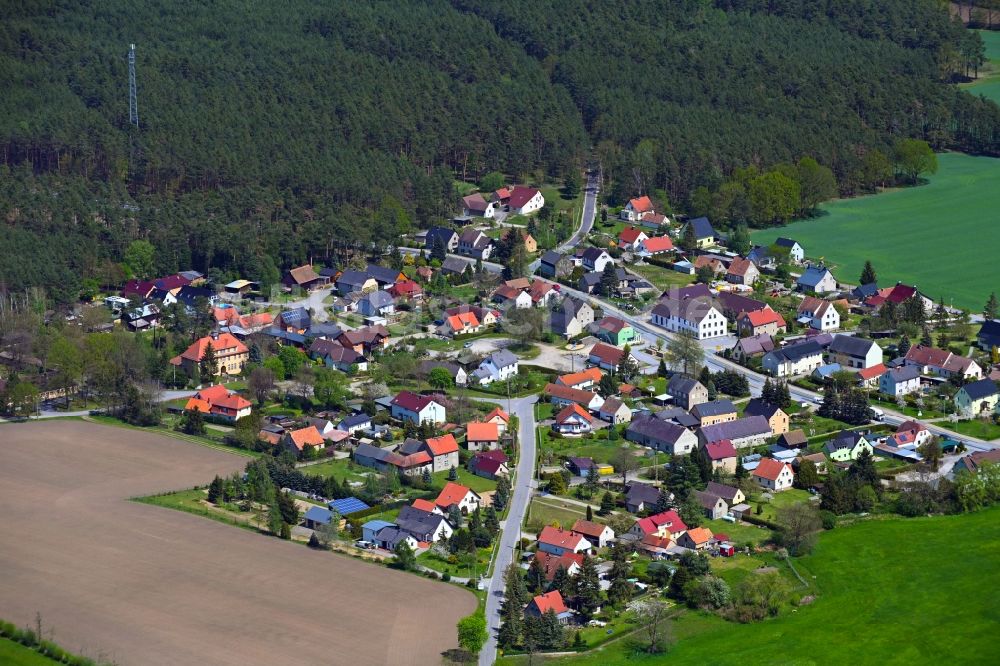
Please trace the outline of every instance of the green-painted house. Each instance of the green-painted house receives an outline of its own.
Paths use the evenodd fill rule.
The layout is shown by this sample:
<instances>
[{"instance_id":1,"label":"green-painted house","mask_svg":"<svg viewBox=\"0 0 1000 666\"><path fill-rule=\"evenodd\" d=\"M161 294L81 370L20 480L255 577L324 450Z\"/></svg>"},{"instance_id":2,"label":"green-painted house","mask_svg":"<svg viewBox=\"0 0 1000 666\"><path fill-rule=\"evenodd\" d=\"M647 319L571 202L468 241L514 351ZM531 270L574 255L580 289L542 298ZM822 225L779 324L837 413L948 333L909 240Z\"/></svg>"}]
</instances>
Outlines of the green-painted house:
<instances>
[{"instance_id":1,"label":"green-painted house","mask_svg":"<svg viewBox=\"0 0 1000 666\"><path fill-rule=\"evenodd\" d=\"M862 451L867 450L870 455L875 451L867 437L868 433L852 431L841 431L836 437L825 445L824 451L831 460L838 462L846 462L856 460Z\"/></svg>"},{"instance_id":2,"label":"green-painted house","mask_svg":"<svg viewBox=\"0 0 1000 666\"><path fill-rule=\"evenodd\" d=\"M628 323L621 319L615 317L607 316L592 324L590 328L593 335L603 341L616 346L621 347L627 344L631 344L639 340L640 336L634 328Z\"/></svg>"},{"instance_id":3,"label":"green-painted house","mask_svg":"<svg viewBox=\"0 0 1000 666\"><path fill-rule=\"evenodd\" d=\"M989 379L983 379L965 385L958 390L954 397L955 406L959 414L966 417L974 417L994 414L997 409L998 401L1000 401L1000 392L996 383Z\"/></svg>"}]
</instances>

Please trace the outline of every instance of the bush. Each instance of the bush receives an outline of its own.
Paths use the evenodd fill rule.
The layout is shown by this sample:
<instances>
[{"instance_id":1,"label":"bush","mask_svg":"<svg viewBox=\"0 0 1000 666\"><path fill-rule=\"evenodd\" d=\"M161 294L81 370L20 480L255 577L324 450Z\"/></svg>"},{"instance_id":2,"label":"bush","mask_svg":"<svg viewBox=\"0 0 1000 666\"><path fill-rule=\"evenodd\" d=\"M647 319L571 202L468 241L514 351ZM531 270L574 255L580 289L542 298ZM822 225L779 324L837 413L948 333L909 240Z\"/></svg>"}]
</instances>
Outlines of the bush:
<instances>
[{"instance_id":1,"label":"bush","mask_svg":"<svg viewBox=\"0 0 1000 666\"><path fill-rule=\"evenodd\" d=\"M820 512L820 516L822 524L824 530L833 530L836 526L836 515L830 511L825 510Z\"/></svg>"},{"instance_id":2,"label":"bush","mask_svg":"<svg viewBox=\"0 0 1000 666\"><path fill-rule=\"evenodd\" d=\"M451 580L451 574L447 572L445 572L442 576L442 580L445 582L450 582Z\"/></svg>"}]
</instances>

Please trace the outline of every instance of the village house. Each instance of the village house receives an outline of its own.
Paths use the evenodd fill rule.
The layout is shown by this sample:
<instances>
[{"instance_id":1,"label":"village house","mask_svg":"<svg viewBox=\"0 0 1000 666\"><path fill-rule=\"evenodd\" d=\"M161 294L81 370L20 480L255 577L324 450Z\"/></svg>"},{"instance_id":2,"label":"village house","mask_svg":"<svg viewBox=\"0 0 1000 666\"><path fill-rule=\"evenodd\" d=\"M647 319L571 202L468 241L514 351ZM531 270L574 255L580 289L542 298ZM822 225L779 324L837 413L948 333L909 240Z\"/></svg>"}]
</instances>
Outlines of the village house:
<instances>
[{"instance_id":1,"label":"village house","mask_svg":"<svg viewBox=\"0 0 1000 666\"><path fill-rule=\"evenodd\" d=\"M711 463L712 470L720 469L727 473L735 474L737 467L737 453L736 449L731 441L727 439L712 442L708 442L704 445L706 454Z\"/></svg>"},{"instance_id":2,"label":"village house","mask_svg":"<svg viewBox=\"0 0 1000 666\"><path fill-rule=\"evenodd\" d=\"M481 324L474 312L462 312L457 314L446 317L443 324L438 329L439 334L449 337L453 337L457 335L464 335L476 333L481 329Z\"/></svg>"},{"instance_id":3,"label":"village house","mask_svg":"<svg viewBox=\"0 0 1000 666\"><path fill-rule=\"evenodd\" d=\"M856 460L863 450L871 454L875 451L872 445L865 433L843 430L824 446L824 452L830 459L836 462L847 462Z\"/></svg>"},{"instance_id":4,"label":"village house","mask_svg":"<svg viewBox=\"0 0 1000 666\"><path fill-rule=\"evenodd\" d=\"M669 236L654 236L642 240L637 243L634 249L636 255L644 258L672 252L674 249L674 244Z\"/></svg>"},{"instance_id":5,"label":"village house","mask_svg":"<svg viewBox=\"0 0 1000 666\"><path fill-rule=\"evenodd\" d=\"M797 242L795 240L783 237L780 237L775 240L774 246L787 250L789 259L794 263L801 263L804 259L805 254L802 246Z\"/></svg>"},{"instance_id":6,"label":"village house","mask_svg":"<svg viewBox=\"0 0 1000 666\"><path fill-rule=\"evenodd\" d=\"M425 246L428 251L432 251L439 243L443 247L447 253L452 253L457 250L459 242L459 236L452 228L434 226L429 229L425 237Z\"/></svg>"},{"instance_id":7,"label":"village house","mask_svg":"<svg viewBox=\"0 0 1000 666\"><path fill-rule=\"evenodd\" d=\"M761 416L766 419L773 435L780 435L789 431L789 415L782 409L776 405L768 403L759 398L753 398L748 402L744 412L744 416Z\"/></svg>"},{"instance_id":8,"label":"village house","mask_svg":"<svg viewBox=\"0 0 1000 666\"><path fill-rule=\"evenodd\" d=\"M530 293L505 284L499 286L493 293L492 300L507 308L524 309L531 308L533 304Z\"/></svg>"},{"instance_id":9,"label":"village house","mask_svg":"<svg viewBox=\"0 0 1000 666\"><path fill-rule=\"evenodd\" d=\"M929 313L934 308L934 302L929 298L918 291L916 287L897 282L895 286L880 289L874 294L864 300L864 305L871 310L876 310L886 303L890 303L899 306L911 299L915 298L919 299L925 313Z\"/></svg>"},{"instance_id":10,"label":"village house","mask_svg":"<svg viewBox=\"0 0 1000 666\"><path fill-rule=\"evenodd\" d=\"M636 245L642 241L647 239L648 235L642 230L636 227L625 227L619 234L618 239L618 247L623 250L627 251L635 249Z\"/></svg>"},{"instance_id":11,"label":"village house","mask_svg":"<svg viewBox=\"0 0 1000 666\"><path fill-rule=\"evenodd\" d=\"M453 526L447 521L446 517L434 511L430 511L412 506L404 506L400 510L396 520L396 525L402 530L420 542L433 543L450 538L454 531Z\"/></svg>"},{"instance_id":12,"label":"village house","mask_svg":"<svg viewBox=\"0 0 1000 666\"><path fill-rule=\"evenodd\" d=\"M424 443L423 449L432 457L432 472L435 473L449 470L459 466L459 449L458 444L454 436L450 433L439 437L428 438Z\"/></svg>"},{"instance_id":13,"label":"village house","mask_svg":"<svg viewBox=\"0 0 1000 666\"><path fill-rule=\"evenodd\" d=\"M1000 321L994 320L983 321L977 334L977 344L981 350L990 352L996 347L1000 347Z\"/></svg>"},{"instance_id":14,"label":"village house","mask_svg":"<svg viewBox=\"0 0 1000 666\"><path fill-rule=\"evenodd\" d=\"M782 377L795 376L807 374L820 367L823 363L823 348L814 340L806 340L806 341L768 352L762 358L762 368L773 376Z\"/></svg>"},{"instance_id":15,"label":"village house","mask_svg":"<svg viewBox=\"0 0 1000 666\"><path fill-rule=\"evenodd\" d=\"M695 379L679 374L675 374L670 380L666 388L666 392L672 399L675 404L687 410L691 410L696 405L708 402L708 392L707 388Z\"/></svg>"},{"instance_id":16,"label":"village house","mask_svg":"<svg viewBox=\"0 0 1000 666\"><path fill-rule=\"evenodd\" d=\"M510 193L510 197L507 205L511 213L517 215L527 215L539 210L544 206L545 202L544 198L540 191L534 188L518 185L513 188Z\"/></svg>"},{"instance_id":17,"label":"village house","mask_svg":"<svg viewBox=\"0 0 1000 666\"><path fill-rule=\"evenodd\" d=\"M704 444L721 440L730 440L734 446L738 449L755 447L765 443L772 433L767 420L762 416L749 416L726 422L699 428L698 434L699 441Z\"/></svg>"},{"instance_id":18,"label":"village house","mask_svg":"<svg viewBox=\"0 0 1000 666\"><path fill-rule=\"evenodd\" d=\"M472 263L459 257L449 256L441 263L441 274L448 276L458 276L463 275L470 266L472 266Z\"/></svg>"},{"instance_id":19,"label":"village house","mask_svg":"<svg viewBox=\"0 0 1000 666\"><path fill-rule=\"evenodd\" d=\"M632 411L619 397L608 397L598 411L599 418L612 424L617 425L630 422L632 417Z\"/></svg>"},{"instance_id":20,"label":"village house","mask_svg":"<svg viewBox=\"0 0 1000 666\"><path fill-rule=\"evenodd\" d=\"M538 549L557 556L561 556L570 553L589 553L594 545L586 538L570 531L550 526L544 526L538 537Z\"/></svg>"},{"instance_id":21,"label":"village house","mask_svg":"<svg viewBox=\"0 0 1000 666\"><path fill-rule=\"evenodd\" d=\"M452 506L457 506L460 511L464 514L468 514L472 512L481 505L482 500L480 496L470 489L462 485L449 481L445 485L441 492L435 501L436 506L440 508L446 515Z\"/></svg>"},{"instance_id":22,"label":"village house","mask_svg":"<svg viewBox=\"0 0 1000 666\"><path fill-rule=\"evenodd\" d=\"M965 380L976 380L982 378L982 369L976 361L968 357L957 355L949 351L921 345L915 345L908 350L904 358L904 364L918 367L921 374L930 374L948 378L953 377L960 377Z\"/></svg>"},{"instance_id":23,"label":"village house","mask_svg":"<svg viewBox=\"0 0 1000 666\"><path fill-rule=\"evenodd\" d=\"M553 555L544 551L539 550L535 552L534 560L539 562L542 569L545 573L546 580L551 582L560 568L564 569L570 577L576 576L582 568L585 555L574 553L570 553L560 556Z\"/></svg>"},{"instance_id":24,"label":"village house","mask_svg":"<svg viewBox=\"0 0 1000 666\"><path fill-rule=\"evenodd\" d=\"M427 422L433 424L441 424L446 422L446 411L444 407L429 396L420 395L407 391L401 391L391 402L391 416L395 419L402 421L410 421L418 425Z\"/></svg>"},{"instance_id":25,"label":"village house","mask_svg":"<svg viewBox=\"0 0 1000 666\"><path fill-rule=\"evenodd\" d=\"M639 540L651 534L660 537L668 537L674 540L678 539L688 529L675 510L667 510L638 520L628 532L626 536L634 540Z\"/></svg>"},{"instance_id":26,"label":"village house","mask_svg":"<svg viewBox=\"0 0 1000 666\"><path fill-rule=\"evenodd\" d=\"M601 273L609 262L614 264L612 257L603 249L592 247L588 247L578 251L582 264L587 271Z\"/></svg>"},{"instance_id":27,"label":"village house","mask_svg":"<svg viewBox=\"0 0 1000 666\"><path fill-rule=\"evenodd\" d=\"M703 550L707 548L713 537L713 533L708 528L702 527L688 529L677 541L678 545L682 547L694 550Z\"/></svg>"},{"instance_id":28,"label":"village house","mask_svg":"<svg viewBox=\"0 0 1000 666\"><path fill-rule=\"evenodd\" d=\"M625 432L625 439L673 455L682 455L690 453L698 445L698 438L688 429L660 419L653 415L644 415L633 418Z\"/></svg>"},{"instance_id":29,"label":"village house","mask_svg":"<svg viewBox=\"0 0 1000 666\"><path fill-rule=\"evenodd\" d=\"M584 301L573 297L566 297L552 311L550 317L550 327L555 334L568 338L572 338L581 334L589 324L594 321L594 312L592 307Z\"/></svg>"},{"instance_id":30,"label":"village house","mask_svg":"<svg viewBox=\"0 0 1000 666\"><path fill-rule=\"evenodd\" d=\"M482 217L488 219L495 217L495 210L494 203L485 199L481 193L474 193L463 198L463 215L467 217Z\"/></svg>"},{"instance_id":31,"label":"village house","mask_svg":"<svg viewBox=\"0 0 1000 666\"><path fill-rule=\"evenodd\" d=\"M588 389L597 384L605 373L600 368L594 367L581 371L558 376L555 383L559 385L577 389Z\"/></svg>"},{"instance_id":32,"label":"village house","mask_svg":"<svg viewBox=\"0 0 1000 666\"><path fill-rule=\"evenodd\" d=\"M538 274L551 279L557 279L562 278L570 274L573 269L573 260L558 251L550 250L541 255Z\"/></svg>"},{"instance_id":33,"label":"village house","mask_svg":"<svg viewBox=\"0 0 1000 666\"><path fill-rule=\"evenodd\" d=\"M899 425L895 434L889 437L889 443L900 448L910 447L915 448L921 446L928 441L934 436L925 425L914 420L908 420Z\"/></svg>"},{"instance_id":34,"label":"village house","mask_svg":"<svg viewBox=\"0 0 1000 666\"><path fill-rule=\"evenodd\" d=\"M790 489L794 481L794 472L790 464L770 458L763 458L751 474L752 480L763 488L776 492Z\"/></svg>"},{"instance_id":35,"label":"village house","mask_svg":"<svg viewBox=\"0 0 1000 666\"><path fill-rule=\"evenodd\" d=\"M366 358L351 348L345 346L334 340L320 338L315 340L309 350L309 354L312 359L322 361L325 366L347 372L351 372L356 369L362 372L368 370L368 362Z\"/></svg>"},{"instance_id":36,"label":"village house","mask_svg":"<svg viewBox=\"0 0 1000 666\"><path fill-rule=\"evenodd\" d=\"M357 303L357 310L361 315L368 316L374 316L389 317L395 313L395 303L392 295L385 291L381 290L377 290L364 295Z\"/></svg>"},{"instance_id":37,"label":"village house","mask_svg":"<svg viewBox=\"0 0 1000 666\"><path fill-rule=\"evenodd\" d=\"M836 280L830 271L823 265L814 266L809 265L802 273L796 282L796 290L804 292L811 292L819 294L832 292L837 290L837 284Z\"/></svg>"},{"instance_id":38,"label":"village house","mask_svg":"<svg viewBox=\"0 0 1000 666\"><path fill-rule=\"evenodd\" d=\"M838 363L844 368L859 369L870 368L883 362L882 349L874 341L859 337L839 334L834 336L832 342L828 348L829 363Z\"/></svg>"},{"instance_id":39,"label":"village house","mask_svg":"<svg viewBox=\"0 0 1000 666\"><path fill-rule=\"evenodd\" d=\"M825 331L837 330L840 326L841 319L840 314L832 302L811 296L805 296L797 308L797 321L803 325L807 325L814 330Z\"/></svg>"},{"instance_id":40,"label":"village house","mask_svg":"<svg viewBox=\"0 0 1000 666\"><path fill-rule=\"evenodd\" d=\"M648 196L643 195L632 199L623 207L619 213L619 219L630 222L635 222L641 220L646 216L655 212L653 204L651 200Z\"/></svg>"},{"instance_id":41,"label":"village house","mask_svg":"<svg viewBox=\"0 0 1000 666\"><path fill-rule=\"evenodd\" d=\"M336 281L336 290L343 296L347 296L352 293L366 293L378 290L379 286L378 281L366 272L353 270L344 270Z\"/></svg>"},{"instance_id":42,"label":"village house","mask_svg":"<svg viewBox=\"0 0 1000 666\"><path fill-rule=\"evenodd\" d=\"M689 332L700 340L726 336L728 332L728 321L719 308L717 302L710 297L677 298L672 293L662 298L652 311L652 323L673 332Z\"/></svg>"},{"instance_id":43,"label":"village house","mask_svg":"<svg viewBox=\"0 0 1000 666\"><path fill-rule=\"evenodd\" d=\"M202 389L189 399L185 406L185 410L193 410L202 412L216 418L230 422L234 422L251 414L253 404L235 392L230 391L223 385L219 384Z\"/></svg>"},{"instance_id":44,"label":"village house","mask_svg":"<svg viewBox=\"0 0 1000 666\"><path fill-rule=\"evenodd\" d=\"M719 496L703 491L694 490L693 492L696 499L704 510L707 517L712 520L716 520L720 519L728 513L729 509L728 504Z\"/></svg>"},{"instance_id":45,"label":"village house","mask_svg":"<svg viewBox=\"0 0 1000 666\"><path fill-rule=\"evenodd\" d=\"M758 335L740 338L731 350L732 358L740 362L745 363L753 358L761 357L765 354L774 350L775 346L771 336L767 334Z\"/></svg>"},{"instance_id":46,"label":"village house","mask_svg":"<svg viewBox=\"0 0 1000 666\"><path fill-rule=\"evenodd\" d=\"M537 280L533 280L527 292L531 299L532 304L536 307L549 307L551 303L559 297L559 293L552 284L547 282L535 279Z\"/></svg>"},{"instance_id":47,"label":"village house","mask_svg":"<svg viewBox=\"0 0 1000 666\"><path fill-rule=\"evenodd\" d=\"M962 386L956 393L953 398L958 413L966 417L975 417L992 414L996 411L998 400L1000 400L1000 392L995 382L989 379L983 379Z\"/></svg>"},{"instance_id":48,"label":"village house","mask_svg":"<svg viewBox=\"0 0 1000 666\"><path fill-rule=\"evenodd\" d=\"M485 261L489 259L494 248L494 244L492 239L481 231L471 228L466 228L459 237L458 252L461 254Z\"/></svg>"},{"instance_id":49,"label":"village house","mask_svg":"<svg viewBox=\"0 0 1000 666\"><path fill-rule=\"evenodd\" d=\"M345 417L338 423L337 428L354 436L357 432L366 430L372 427L372 417L363 412L358 412Z\"/></svg>"},{"instance_id":50,"label":"village house","mask_svg":"<svg viewBox=\"0 0 1000 666\"><path fill-rule=\"evenodd\" d=\"M389 330L384 326L379 324L342 332L336 339L341 345L352 349L360 354L367 356L386 347L390 338Z\"/></svg>"},{"instance_id":51,"label":"village house","mask_svg":"<svg viewBox=\"0 0 1000 666\"><path fill-rule=\"evenodd\" d=\"M638 482L633 482L628 486L625 499L625 506L627 511L631 513L638 513L651 508L657 504L659 498L660 492L659 488L651 485Z\"/></svg>"},{"instance_id":52,"label":"village house","mask_svg":"<svg viewBox=\"0 0 1000 666\"><path fill-rule=\"evenodd\" d=\"M1000 465L1000 449L994 449L989 451L979 451L973 452L959 459L954 465L953 472L956 474L963 472L971 474L978 474L984 464Z\"/></svg>"},{"instance_id":53,"label":"village house","mask_svg":"<svg viewBox=\"0 0 1000 666\"><path fill-rule=\"evenodd\" d=\"M730 263L726 276L726 281L735 284L749 286L753 286L756 280L760 278L760 272L753 262L745 258L737 257Z\"/></svg>"},{"instance_id":54,"label":"village house","mask_svg":"<svg viewBox=\"0 0 1000 666\"><path fill-rule=\"evenodd\" d=\"M304 290L310 290L318 288L328 284L329 280L317 274L311 265L305 265L291 269L285 273L282 279L282 283L288 287L297 287Z\"/></svg>"},{"instance_id":55,"label":"village house","mask_svg":"<svg viewBox=\"0 0 1000 666\"><path fill-rule=\"evenodd\" d=\"M481 451L494 450L499 448L500 432L496 422L469 422L466 426L466 448L470 451Z\"/></svg>"},{"instance_id":56,"label":"village house","mask_svg":"<svg viewBox=\"0 0 1000 666\"><path fill-rule=\"evenodd\" d=\"M631 325L619 318L611 316L606 316L600 320L595 322L588 328L597 338L612 345L620 347L638 341L641 337Z\"/></svg>"},{"instance_id":57,"label":"village house","mask_svg":"<svg viewBox=\"0 0 1000 666\"><path fill-rule=\"evenodd\" d=\"M555 405L563 406L575 403L583 407L589 411L598 411L603 404L604 400L600 395L595 392L574 389L553 383L548 383L543 390L543 395L549 398L551 403Z\"/></svg>"},{"instance_id":58,"label":"village house","mask_svg":"<svg viewBox=\"0 0 1000 666\"><path fill-rule=\"evenodd\" d=\"M711 481L707 483L706 492L720 497L724 499L730 507L744 503L746 500L745 494L738 488Z\"/></svg>"},{"instance_id":59,"label":"village house","mask_svg":"<svg viewBox=\"0 0 1000 666\"><path fill-rule=\"evenodd\" d=\"M496 424L498 432L501 436L505 433L509 424L510 418L509 414L499 407L496 407L485 417L484 422Z\"/></svg>"},{"instance_id":60,"label":"village house","mask_svg":"<svg viewBox=\"0 0 1000 666\"><path fill-rule=\"evenodd\" d=\"M564 435L576 435L588 433L592 431L592 420L588 411L578 405L574 403L564 407L555 415L552 429Z\"/></svg>"},{"instance_id":61,"label":"village house","mask_svg":"<svg viewBox=\"0 0 1000 666\"><path fill-rule=\"evenodd\" d=\"M624 349L609 345L605 343L598 343L593 346L589 353L588 362L606 371L615 372L620 366L625 356Z\"/></svg>"},{"instance_id":62,"label":"village house","mask_svg":"<svg viewBox=\"0 0 1000 666\"><path fill-rule=\"evenodd\" d=\"M745 312L736 319L737 330L741 336L748 337L766 335L770 337L786 331L786 323L780 313L768 308L751 312Z\"/></svg>"},{"instance_id":63,"label":"village house","mask_svg":"<svg viewBox=\"0 0 1000 666\"><path fill-rule=\"evenodd\" d=\"M914 365L905 365L892 368L881 375L879 381L879 392L893 398L919 392L921 387L921 372L919 367Z\"/></svg>"},{"instance_id":64,"label":"village house","mask_svg":"<svg viewBox=\"0 0 1000 666\"><path fill-rule=\"evenodd\" d=\"M494 480L502 476L506 477L510 475L510 470L508 464L508 456L502 451L498 450L478 452L471 457L468 464L469 470L475 475Z\"/></svg>"},{"instance_id":65,"label":"village house","mask_svg":"<svg viewBox=\"0 0 1000 666\"><path fill-rule=\"evenodd\" d=\"M317 427L311 425L300 429L286 431L280 441L281 446L286 449L299 456L305 454L307 447L316 450L321 450L325 448L326 441L316 428Z\"/></svg>"},{"instance_id":66,"label":"village house","mask_svg":"<svg viewBox=\"0 0 1000 666\"><path fill-rule=\"evenodd\" d=\"M568 622L573 615L572 611L568 609L559 590L553 590L533 597L525 609L525 613L537 617L544 617L550 610L562 622Z\"/></svg>"},{"instance_id":67,"label":"village house","mask_svg":"<svg viewBox=\"0 0 1000 666\"><path fill-rule=\"evenodd\" d=\"M393 298L404 302L409 301L414 302L423 300L423 287L418 283L409 279L405 279L389 286L386 291Z\"/></svg>"},{"instance_id":68,"label":"village house","mask_svg":"<svg viewBox=\"0 0 1000 666\"><path fill-rule=\"evenodd\" d=\"M706 426L724 422L735 421L737 417L737 408L729 399L721 399L697 404L692 407L690 412L698 421L700 426Z\"/></svg>"},{"instance_id":69,"label":"village house","mask_svg":"<svg viewBox=\"0 0 1000 666\"><path fill-rule=\"evenodd\" d=\"M687 228L692 227L698 249L704 249L715 245L719 237L707 217L699 217L688 221L681 233L682 238L687 232Z\"/></svg>"},{"instance_id":70,"label":"village house","mask_svg":"<svg viewBox=\"0 0 1000 666\"><path fill-rule=\"evenodd\" d=\"M249 361L249 349L245 344L229 333L212 333L194 342L180 355L170 360L171 365L182 367L189 375L193 375L200 370L200 364L206 352L207 346L211 346L216 358L216 375L236 375L241 373L245 364Z\"/></svg>"},{"instance_id":71,"label":"village house","mask_svg":"<svg viewBox=\"0 0 1000 666\"><path fill-rule=\"evenodd\" d=\"M615 537L615 533L609 526L581 519L577 519L570 531L587 539L590 543L598 548L606 548Z\"/></svg>"},{"instance_id":72,"label":"village house","mask_svg":"<svg viewBox=\"0 0 1000 666\"><path fill-rule=\"evenodd\" d=\"M511 377L518 375L519 369L519 358L507 349L502 349L492 352L483 359L476 370L471 373L471 377L475 383L483 386L488 385L496 381L505 381Z\"/></svg>"}]
</instances>

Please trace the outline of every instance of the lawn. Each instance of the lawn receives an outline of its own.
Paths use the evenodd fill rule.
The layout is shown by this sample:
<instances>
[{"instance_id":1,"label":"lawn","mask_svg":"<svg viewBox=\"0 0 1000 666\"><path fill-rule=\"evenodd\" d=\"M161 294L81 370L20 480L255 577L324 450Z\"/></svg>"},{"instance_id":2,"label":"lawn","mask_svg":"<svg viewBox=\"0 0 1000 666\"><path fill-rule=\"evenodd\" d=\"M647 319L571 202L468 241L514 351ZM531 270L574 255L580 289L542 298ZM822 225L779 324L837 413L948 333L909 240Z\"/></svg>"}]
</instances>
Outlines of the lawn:
<instances>
[{"instance_id":1,"label":"lawn","mask_svg":"<svg viewBox=\"0 0 1000 666\"><path fill-rule=\"evenodd\" d=\"M871 521L823 533L814 554L796 561L796 566L807 580L813 581L820 595L813 604L758 624L733 624L710 615L688 612L671 625L670 633L675 642L667 657L637 657L629 651L627 641L614 642L602 649L558 662L581 665L652 664L732 664L742 666L757 664L907 664L986 663L995 661L997 633L1000 629L1000 598L991 592L1000 584L1000 507L970 515Z\"/></svg>"},{"instance_id":2,"label":"lawn","mask_svg":"<svg viewBox=\"0 0 1000 666\"><path fill-rule=\"evenodd\" d=\"M991 422L978 419L972 420L961 420L954 423L942 422L941 426L962 434L986 440L991 440L1000 438L1000 427Z\"/></svg>"},{"instance_id":3,"label":"lawn","mask_svg":"<svg viewBox=\"0 0 1000 666\"><path fill-rule=\"evenodd\" d=\"M310 475L328 477L333 476L342 481L346 478L353 481L363 481L367 478L367 474L374 471L355 464L348 458L332 459L312 465L302 467L300 471Z\"/></svg>"},{"instance_id":4,"label":"lawn","mask_svg":"<svg viewBox=\"0 0 1000 666\"><path fill-rule=\"evenodd\" d=\"M758 231L752 234L754 243L769 244L778 236L792 237L804 246L807 256L827 259L838 279L856 285L865 260L872 260L883 285L893 285L897 280L916 285L931 298L945 297L946 302L978 311L1000 278L1000 263L993 260L1000 250L1000 235L991 231L1000 202L1000 188L994 186L1000 177L1000 160L955 153L938 154L939 170L925 185L889 191L876 195L835 201L821 206L825 214L815 219L796 222L785 227Z\"/></svg>"},{"instance_id":5,"label":"lawn","mask_svg":"<svg viewBox=\"0 0 1000 666\"><path fill-rule=\"evenodd\" d=\"M646 279L659 289L663 291L669 290L672 287L681 287L691 284L696 280L695 276L679 272L674 270L651 264L645 264L641 265L632 265L628 266L629 269Z\"/></svg>"},{"instance_id":6,"label":"lawn","mask_svg":"<svg viewBox=\"0 0 1000 666\"><path fill-rule=\"evenodd\" d=\"M462 467L457 468L458 480L457 482L465 486L478 493L483 492L492 491L496 489L496 482L492 480L476 475ZM449 472L439 472L432 475L435 487L439 488L443 488L447 480Z\"/></svg>"},{"instance_id":7,"label":"lawn","mask_svg":"<svg viewBox=\"0 0 1000 666\"><path fill-rule=\"evenodd\" d=\"M560 504L557 498L551 498L543 496L533 498L528 509L524 525L530 530L539 529L543 526L557 524L561 527L568 529L578 520L586 517L586 509L580 506Z\"/></svg>"},{"instance_id":8,"label":"lawn","mask_svg":"<svg viewBox=\"0 0 1000 666\"><path fill-rule=\"evenodd\" d=\"M0 663L9 666L52 666L58 663L36 652L6 638L0 638Z\"/></svg>"},{"instance_id":9,"label":"lawn","mask_svg":"<svg viewBox=\"0 0 1000 666\"><path fill-rule=\"evenodd\" d=\"M779 509L787 507L800 502L809 502L811 495L805 490L792 488L784 491L773 493L773 498L768 501L764 501L760 500L761 494L755 494L751 496L747 503L755 507L753 515L757 516L756 511L756 507L759 503L763 508L763 512L759 517L765 520L775 521Z\"/></svg>"},{"instance_id":10,"label":"lawn","mask_svg":"<svg viewBox=\"0 0 1000 666\"><path fill-rule=\"evenodd\" d=\"M718 520L707 520L702 523L702 526L706 527L716 534L721 533L727 535L731 543L737 546L748 544L757 544L767 540L771 535L771 531L765 528L743 523L730 523L719 518Z\"/></svg>"},{"instance_id":11,"label":"lawn","mask_svg":"<svg viewBox=\"0 0 1000 666\"><path fill-rule=\"evenodd\" d=\"M985 97L1000 104L1000 33L993 31L979 30L978 33L981 37L986 48L986 54L987 63L979 69L980 78L973 82L959 86L972 94Z\"/></svg>"}]
</instances>

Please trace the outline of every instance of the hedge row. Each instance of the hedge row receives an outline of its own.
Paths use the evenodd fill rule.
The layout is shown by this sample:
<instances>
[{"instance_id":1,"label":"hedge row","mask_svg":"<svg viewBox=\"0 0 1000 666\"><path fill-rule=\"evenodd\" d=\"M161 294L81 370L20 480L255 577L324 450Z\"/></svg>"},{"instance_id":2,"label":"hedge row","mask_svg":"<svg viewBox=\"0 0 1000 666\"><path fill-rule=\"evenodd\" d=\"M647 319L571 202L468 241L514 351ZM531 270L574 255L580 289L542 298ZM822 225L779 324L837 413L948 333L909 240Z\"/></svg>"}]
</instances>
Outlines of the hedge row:
<instances>
[{"instance_id":1,"label":"hedge row","mask_svg":"<svg viewBox=\"0 0 1000 666\"><path fill-rule=\"evenodd\" d=\"M33 650L59 663L74 666L102 666L105 662L97 662L89 658L70 653L52 642L39 637L32 629L21 629L8 622L0 621L0 636Z\"/></svg>"}]
</instances>

